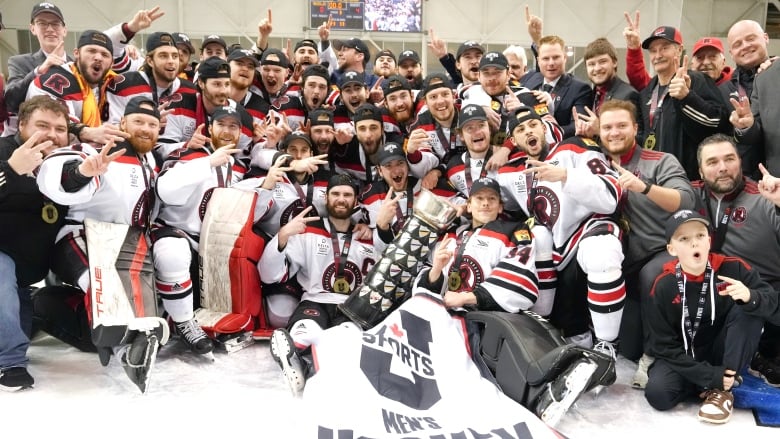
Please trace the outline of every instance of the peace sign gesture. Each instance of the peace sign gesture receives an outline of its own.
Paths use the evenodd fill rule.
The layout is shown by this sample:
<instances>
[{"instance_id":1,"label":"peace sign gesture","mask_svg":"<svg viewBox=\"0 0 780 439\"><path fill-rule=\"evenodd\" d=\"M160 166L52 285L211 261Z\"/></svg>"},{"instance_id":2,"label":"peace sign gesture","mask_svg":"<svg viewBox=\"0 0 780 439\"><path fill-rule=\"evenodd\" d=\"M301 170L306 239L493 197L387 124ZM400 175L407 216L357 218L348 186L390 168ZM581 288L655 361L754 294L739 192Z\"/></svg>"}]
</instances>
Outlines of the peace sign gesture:
<instances>
[{"instance_id":1,"label":"peace sign gesture","mask_svg":"<svg viewBox=\"0 0 780 439\"><path fill-rule=\"evenodd\" d=\"M404 192L395 193L393 188L390 187L381 204L376 219L376 225L378 229L385 230L389 229L393 218L395 217L396 212L396 208L400 199L404 196Z\"/></svg>"},{"instance_id":2,"label":"peace sign gesture","mask_svg":"<svg viewBox=\"0 0 780 439\"><path fill-rule=\"evenodd\" d=\"M730 115L729 120L734 127L743 130L747 129L753 126L754 122L754 117L751 110L749 99L746 96L738 100L731 98L729 99L734 109Z\"/></svg>"},{"instance_id":3,"label":"peace sign gesture","mask_svg":"<svg viewBox=\"0 0 780 439\"><path fill-rule=\"evenodd\" d=\"M525 8L525 14L528 33L534 43L538 46L540 41L542 37L543 27L543 22L541 18L535 15L531 14L529 6L526 3Z\"/></svg>"},{"instance_id":4,"label":"peace sign gesture","mask_svg":"<svg viewBox=\"0 0 780 439\"><path fill-rule=\"evenodd\" d=\"M379 104L383 102L384 98L384 92L382 88L383 78L379 77L370 89L368 101L375 104Z\"/></svg>"},{"instance_id":5,"label":"peace sign gesture","mask_svg":"<svg viewBox=\"0 0 780 439\"><path fill-rule=\"evenodd\" d=\"M329 13L328 20L322 23L318 28L318 33L321 41L328 41L333 23L332 17Z\"/></svg>"},{"instance_id":6,"label":"peace sign gesture","mask_svg":"<svg viewBox=\"0 0 780 439\"><path fill-rule=\"evenodd\" d=\"M284 175L288 172L292 170L292 168L288 166L282 166L292 157L287 154L281 154L268 171L261 188L268 190L272 190L276 185L276 183L284 181Z\"/></svg>"},{"instance_id":7,"label":"peace sign gesture","mask_svg":"<svg viewBox=\"0 0 780 439\"><path fill-rule=\"evenodd\" d=\"M109 155L109 151L114 148L115 143L112 139L101 148L100 154L88 156L78 167L78 172L82 175L88 177L94 177L102 175L107 172L109 164L125 153L126 149L123 148Z\"/></svg>"},{"instance_id":8,"label":"peace sign gesture","mask_svg":"<svg viewBox=\"0 0 780 439\"><path fill-rule=\"evenodd\" d=\"M576 107L572 107L573 119L575 125L576 135L592 138L599 135L600 129L598 116L588 107L584 107L587 114L581 114L577 111Z\"/></svg>"},{"instance_id":9,"label":"peace sign gesture","mask_svg":"<svg viewBox=\"0 0 780 439\"><path fill-rule=\"evenodd\" d=\"M633 173L623 168L616 162L612 161L612 165L619 175L618 184L625 190L641 193L647 189L648 183L646 183Z\"/></svg>"},{"instance_id":10,"label":"peace sign gesture","mask_svg":"<svg viewBox=\"0 0 780 439\"><path fill-rule=\"evenodd\" d=\"M770 173L763 164L758 164L759 169L762 174L762 178L758 183L758 188L761 195L774 203L775 205L780 206L780 178L771 175Z\"/></svg>"},{"instance_id":11,"label":"peace sign gesture","mask_svg":"<svg viewBox=\"0 0 780 439\"><path fill-rule=\"evenodd\" d=\"M623 35L626 40L627 48L630 49L637 49L641 47L640 26L640 13L637 9L635 13L635 18L632 22L631 16L628 11L623 13L628 25L624 28Z\"/></svg>"},{"instance_id":12,"label":"peace sign gesture","mask_svg":"<svg viewBox=\"0 0 780 439\"><path fill-rule=\"evenodd\" d=\"M149 28L154 21L165 15L166 12L160 11L160 6L155 6L154 8L147 10L139 10L135 15L131 21L127 23L127 27L134 33L138 33L142 30Z\"/></svg>"},{"instance_id":13,"label":"peace sign gesture","mask_svg":"<svg viewBox=\"0 0 780 439\"><path fill-rule=\"evenodd\" d=\"M669 91L669 95L674 98L680 100L684 99L689 94L690 90L691 79L688 74L689 62L689 58L685 54L682 65L678 68L674 78L670 81L668 89Z\"/></svg>"},{"instance_id":14,"label":"peace sign gesture","mask_svg":"<svg viewBox=\"0 0 780 439\"><path fill-rule=\"evenodd\" d=\"M281 227L277 235L278 239L278 250L281 251L285 248L288 240L291 236L304 233L308 223L315 221L320 220L320 216L308 217L307 215L313 208L313 206L309 206L300 213L288 221L288 222L285 226Z\"/></svg>"},{"instance_id":15,"label":"peace sign gesture","mask_svg":"<svg viewBox=\"0 0 780 439\"><path fill-rule=\"evenodd\" d=\"M45 135L43 131L37 131L30 136L27 141L13 151L12 155L7 161L9 166L19 175L31 174L42 162L45 155L45 151L53 145L53 142L49 140L39 143L40 139Z\"/></svg>"}]
</instances>

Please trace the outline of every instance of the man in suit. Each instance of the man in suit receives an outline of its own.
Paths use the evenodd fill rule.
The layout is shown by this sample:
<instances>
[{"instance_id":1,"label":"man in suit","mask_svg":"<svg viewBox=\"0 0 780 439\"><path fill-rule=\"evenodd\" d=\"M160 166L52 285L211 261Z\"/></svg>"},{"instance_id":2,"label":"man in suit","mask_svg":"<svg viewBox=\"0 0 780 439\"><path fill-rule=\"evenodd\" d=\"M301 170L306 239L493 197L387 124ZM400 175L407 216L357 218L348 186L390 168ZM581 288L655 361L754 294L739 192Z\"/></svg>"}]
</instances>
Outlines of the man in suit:
<instances>
[{"instance_id":1,"label":"man in suit","mask_svg":"<svg viewBox=\"0 0 780 439\"><path fill-rule=\"evenodd\" d=\"M37 52L20 54L10 57L8 61L8 67L9 77L6 85L5 96L8 111L14 114L18 112L19 105L24 101L29 85L37 75L44 74L53 66L63 65L73 59L65 53L64 41L67 31L63 16L59 8L51 3L44 2L35 5L32 10L31 15L30 31L38 40L40 48Z\"/></svg>"},{"instance_id":2,"label":"man in suit","mask_svg":"<svg viewBox=\"0 0 780 439\"><path fill-rule=\"evenodd\" d=\"M630 85L617 76L617 53L615 47L605 38L599 38L586 45L584 57L588 77L593 85L593 102L590 107L597 117L600 113L601 106L604 102L614 99L629 101L633 103L636 109L640 108L639 93ZM641 113L637 110L634 115L638 122L638 136L641 136L642 130ZM598 121L592 124L593 131L589 136L598 135ZM588 116L589 120L594 116Z\"/></svg>"},{"instance_id":3,"label":"man in suit","mask_svg":"<svg viewBox=\"0 0 780 439\"><path fill-rule=\"evenodd\" d=\"M521 80L521 84L532 90L540 90L550 93L551 98L547 105L551 108L551 112L564 132L563 139L575 135L575 122L572 117L572 108L576 108L579 114L586 114L585 107L589 107L593 100L591 88L584 82L565 72L566 59L564 39L551 34L540 39L538 49L538 59L539 71L533 71L525 75Z\"/></svg>"}]
</instances>

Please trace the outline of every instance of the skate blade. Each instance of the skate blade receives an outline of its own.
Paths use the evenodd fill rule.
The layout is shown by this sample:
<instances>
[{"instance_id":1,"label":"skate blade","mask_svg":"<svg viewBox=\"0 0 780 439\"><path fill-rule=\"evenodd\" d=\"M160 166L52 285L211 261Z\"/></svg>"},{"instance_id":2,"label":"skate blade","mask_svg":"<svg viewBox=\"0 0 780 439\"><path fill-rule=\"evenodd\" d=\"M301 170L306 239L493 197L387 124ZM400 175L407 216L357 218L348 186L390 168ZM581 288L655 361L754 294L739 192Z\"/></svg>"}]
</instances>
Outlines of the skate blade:
<instances>
[{"instance_id":1,"label":"skate blade","mask_svg":"<svg viewBox=\"0 0 780 439\"><path fill-rule=\"evenodd\" d=\"M595 363L588 361L577 366L565 380L565 384L568 391L560 401L556 401L541 414L540 419L553 429L585 390L589 381L597 369L597 365Z\"/></svg>"}]
</instances>

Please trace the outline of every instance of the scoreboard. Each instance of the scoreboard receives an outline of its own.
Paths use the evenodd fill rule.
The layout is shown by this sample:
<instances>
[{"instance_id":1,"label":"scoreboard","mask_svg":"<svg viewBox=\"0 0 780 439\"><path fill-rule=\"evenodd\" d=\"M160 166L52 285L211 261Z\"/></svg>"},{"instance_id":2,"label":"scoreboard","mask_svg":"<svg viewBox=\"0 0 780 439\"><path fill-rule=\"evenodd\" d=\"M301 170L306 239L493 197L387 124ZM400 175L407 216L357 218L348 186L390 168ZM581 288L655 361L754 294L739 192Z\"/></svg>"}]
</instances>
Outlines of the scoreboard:
<instances>
[{"instance_id":1,"label":"scoreboard","mask_svg":"<svg viewBox=\"0 0 780 439\"><path fill-rule=\"evenodd\" d=\"M331 30L363 30L364 26L364 1L319 1L311 0L310 15L310 27L316 28L330 18L332 25Z\"/></svg>"}]
</instances>

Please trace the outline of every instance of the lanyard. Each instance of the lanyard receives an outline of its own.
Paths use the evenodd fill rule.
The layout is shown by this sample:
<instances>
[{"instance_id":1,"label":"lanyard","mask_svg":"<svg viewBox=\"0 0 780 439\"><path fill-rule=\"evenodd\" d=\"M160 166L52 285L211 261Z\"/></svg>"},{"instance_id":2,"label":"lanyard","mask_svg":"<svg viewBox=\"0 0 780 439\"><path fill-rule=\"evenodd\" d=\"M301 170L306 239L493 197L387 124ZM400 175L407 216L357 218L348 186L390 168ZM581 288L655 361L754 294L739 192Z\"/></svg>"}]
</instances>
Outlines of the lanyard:
<instances>
[{"instance_id":1,"label":"lanyard","mask_svg":"<svg viewBox=\"0 0 780 439\"><path fill-rule=\"evenodd\" d=\"M334 251L334 260L336 267L336 271L335 275L336 279L344 277L344 273L349 252L351 246L352 234L352 225L345 234L345 238L344 247L340 250L338 234L335 227L331 221L330 226L330 231L333 249Z\"/></svg>"},{"instance_id":2,"label":"lanyard","mask_svg":"<svg viewBox=\"0 0 780 439\"><path fill-rule=\"evenodd\" d=\"M302 209L311 204L313 193L314 181L311 177L307 187L306 195L303 190L297 180L293 177L291 181L297 193L300 204Z\"/></svg>"},{"instance_id":3,"label":"lanyard","mask_svg":"<svg viewBox=\"0 0 780 439\"><path fill-rule=\"evenodd\" d=\"M464 233L457 238L456 242L457 252L455 255L449 271L451 273L460 273L460 267L467 244L471 237L477 234L480 228L476 228L478 229L464 231Z\"/></svg>"},{"instance_id":4,"label":"lanyard","mask_svg":"<svg viewBox=\"0 0 780 439\"><path fill-rule=\"evenodd\" d=\"M443 128L437 124L436 133L442 147L444 154L441 156L446 156L452 149L456 142L456 136L455 129L450 128L450 134L448 139L444 134Z\"/></svg>"},{"instance_id":5,"label":"lanyard","mask_svg":"<svg viewBox=\"0 0 780 439\"><path fill-rule=\"evenodd\" d=\"M151 213L153 208L154 198L152 194L154 190L153 187L153 182L151 178L153 171L147 161L145 156L138 156L141 167L141 170L146 188L143 195L145 212L143 212L143 217L138 219L140 224L137 225L143 228L148 228L150 225Z\"/></svg>"},{"instance_id":6,"label":"lanyard","mask_svg":"<svg viewBox=\"0 0 780 439\"><path fill-rule=\"evenodd\" d=\"M470 193L472 185L471 166L471 162L470 153L467 151L465 154L465 176L467 187ZM488 151L485 157L482 161L479 178L485 178L487 175L487 169L485 165L490 158L492 154L492 149L488 149Z\"/></svg>"},{"instance_id":7,"label":"lanyard","mask_svg":"<svg viewBox=\"0 0 780 439\"><path fill-rule=\"evenodd\" d=\"M710 283L710 279L712 275L712 269L708 261L701 290L698 301L695 319L692 324L690 317L686 299L685 286L685 281L679 261L675 269L676 276L679 290L682 296L682 309L684 325L687 336L690 340L690 348L691 356L695 358L693 345L694 339L699 327L706 302L707 290Z\"/></svg>"},{"instance_id":8,"label":"lanyard","mask_svg":"<svg viewBox=\"0 0 780 439\"><path fill-rule=\"evenodd\" d=\"M726 232L727 232L732 209L732 205L730 205L725 208L722 216L719 222L715 223L715 230L712 242L711 251L716 252L720 251L725 240ZM712 219L714 219L710 201L708 199L705 203L708 211L708 216Z\"/></svg>"},{"instance_id":9,"label":"lanyard","mask_svg":"<svg viewBox=\"0 0 780 439\"><path fill-rule=\"evenodd\" d=\"M392 228L395 234L397 234L403 226L407 217L410 215L413 209L414 194L413 189L407 182L408 187L406 191L406 210L404 214L401 210L400 203L396 203L396 221Z\"/></svg>"},{"instance_id":10,"label":"lanyard","mask_svg":"<svg viewBox=\"0 0 780 439\"><path fill-rule=\"evenodd\" d=\"M664 90L659 99L659 94L660 84L657 84L653 91L651 98L649 115L649 119L651 127L651 132L655 132L655 123L660 117L662 112L662 108L663 102L665 98L668 93L668 85Z\"/></svg>"}]
</instances>

